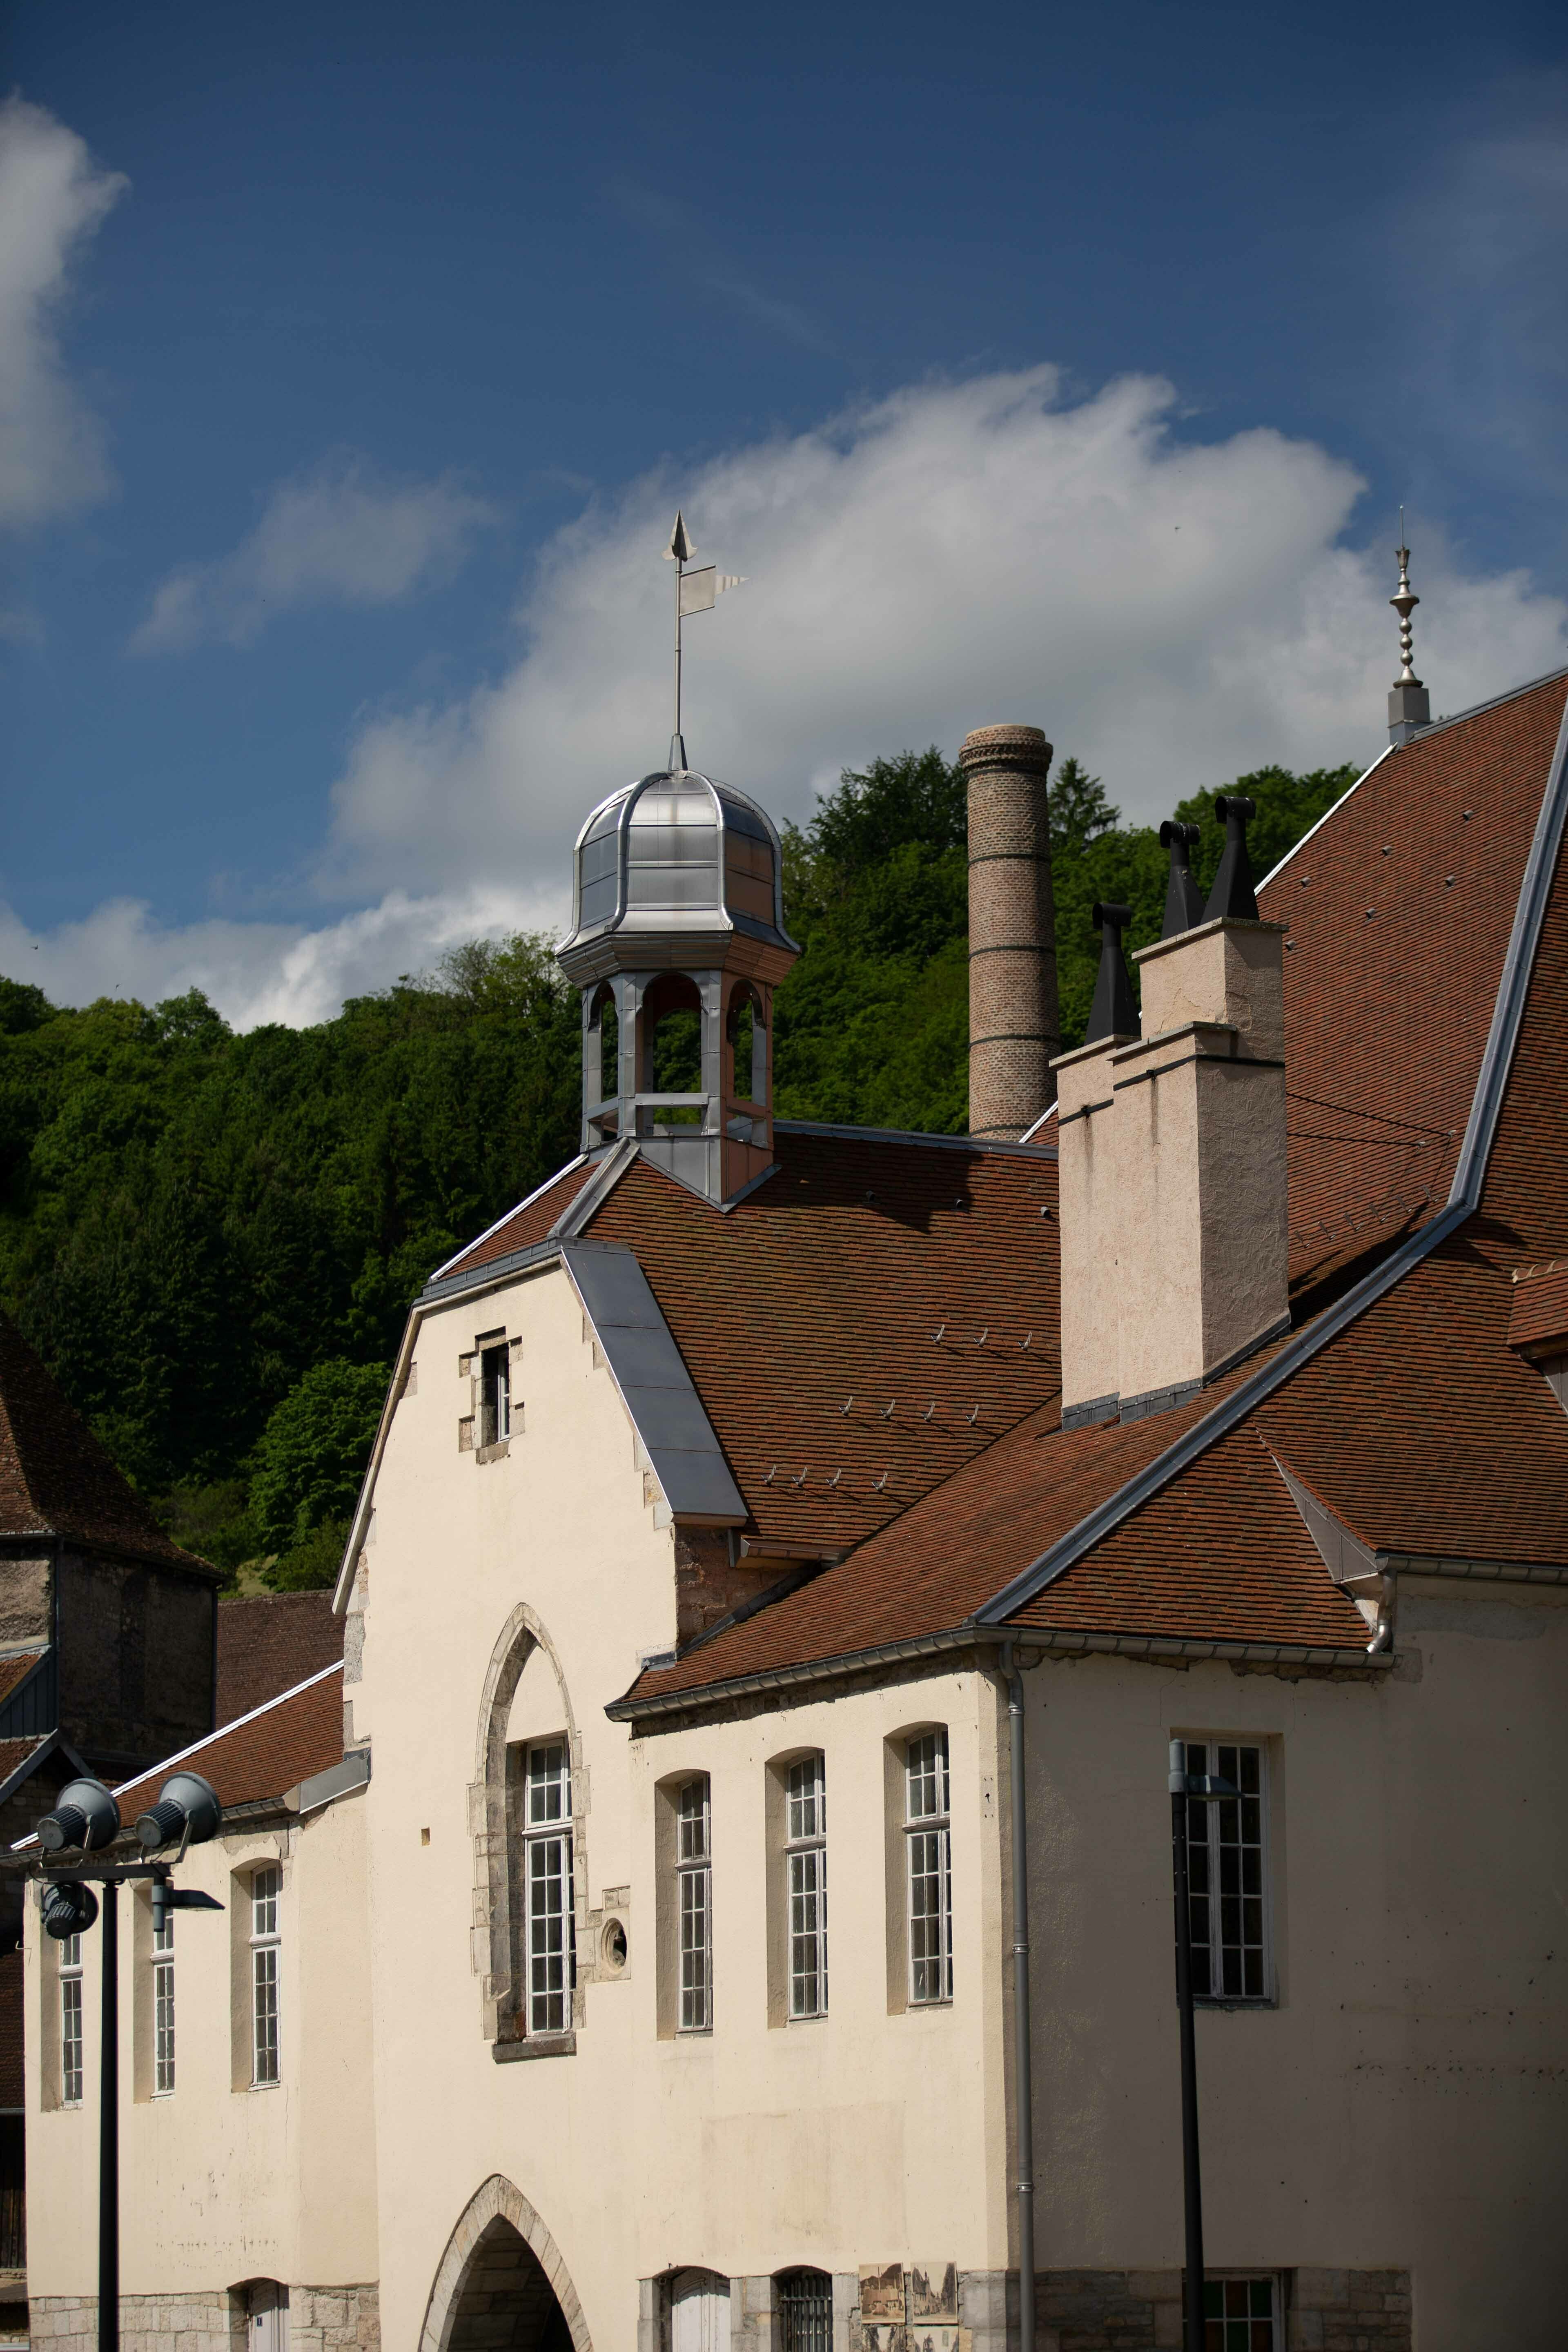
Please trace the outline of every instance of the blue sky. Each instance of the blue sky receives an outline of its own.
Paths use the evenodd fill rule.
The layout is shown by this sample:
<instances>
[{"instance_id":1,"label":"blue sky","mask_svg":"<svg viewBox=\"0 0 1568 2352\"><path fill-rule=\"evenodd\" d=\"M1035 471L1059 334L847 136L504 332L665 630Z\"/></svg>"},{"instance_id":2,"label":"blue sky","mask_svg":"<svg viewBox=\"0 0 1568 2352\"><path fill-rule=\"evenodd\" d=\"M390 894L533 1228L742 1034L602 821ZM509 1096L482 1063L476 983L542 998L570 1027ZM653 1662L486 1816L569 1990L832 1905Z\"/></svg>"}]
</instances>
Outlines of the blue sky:
<instances>
[{"instance_id":1,"label":"blue sky","mask_svg":"<svg viewBox=\"0 0 1568 2352\"><path fill-rule=\"evenodd\" d=\"M265 11L20 0L5 15L0 171L0 659L7 708L0 967L67 1000L204 985L236 1020L315 1018L478 929L558 917L571 833L592 799L664 756L668 574L658 555L678 498L701 549L749 583L689 628L690 755L797 817L843 762L1006 717L1039 722L1139 816L1269 757L1302 765L1374 753L1394 667L1390 527L1403 498L1415 550L1417 661L1443 710L1563 659L1568 572L1568 37L1560 8L868 5L768 10L276 5Z\"/></svg>"}]
</instances>

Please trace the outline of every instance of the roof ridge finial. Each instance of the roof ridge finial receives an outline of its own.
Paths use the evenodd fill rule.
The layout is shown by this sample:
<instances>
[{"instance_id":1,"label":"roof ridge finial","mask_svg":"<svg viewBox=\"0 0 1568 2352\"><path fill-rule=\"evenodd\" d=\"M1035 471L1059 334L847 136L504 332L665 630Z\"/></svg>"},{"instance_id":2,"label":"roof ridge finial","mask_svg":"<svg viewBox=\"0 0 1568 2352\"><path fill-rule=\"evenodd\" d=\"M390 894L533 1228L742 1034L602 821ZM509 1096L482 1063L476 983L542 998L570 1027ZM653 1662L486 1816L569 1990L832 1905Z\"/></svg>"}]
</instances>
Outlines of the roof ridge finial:
<instances>
[{"instance_id":1,"label":"roof ridge finial","mask_svg":"<svg viewBox=\"0 0 1568 2352\"><path fill-rule=\"evenodd\" d=\"M1389 601L1399 615L1401 670L1388 698L1390 740L1396 747L1409 740L1417 729L1430 724L1429 693L1413 669L1413 628L1411 615L1420 598L1410 589L1408 572L1410 551L1405 541L1405 511L1402 505L1399 510L1399 543L1395 551L1399 570L1397 592Z\"/></svg>"}]
</instances>

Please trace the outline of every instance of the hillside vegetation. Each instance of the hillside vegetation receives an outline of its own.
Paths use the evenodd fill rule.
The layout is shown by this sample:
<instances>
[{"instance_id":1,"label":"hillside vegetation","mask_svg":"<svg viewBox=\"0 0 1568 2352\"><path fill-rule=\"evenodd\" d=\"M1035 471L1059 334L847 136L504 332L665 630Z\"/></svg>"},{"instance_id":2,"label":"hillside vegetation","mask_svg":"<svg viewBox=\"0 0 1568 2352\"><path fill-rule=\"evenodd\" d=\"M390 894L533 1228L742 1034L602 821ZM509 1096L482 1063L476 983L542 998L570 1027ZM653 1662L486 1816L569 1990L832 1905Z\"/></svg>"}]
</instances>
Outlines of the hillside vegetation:
<instances>
[{"instance_id":1,"label":"hillside vegetation","mask_svg":"<svg viewBox=\"0 0 1568 2352\"><path fill-rule=\"evenodd\" d=\"M304 1031L269 1025L237 1036L199 992L150 1007L117 1000L58 1009L35 987L0 979L0 1296L119 1462L182 1541L229 1570L262 1555L279 1586L330 1581L409 1299L428 1273L576 1150L579 1094L579 1012L542 937L462 948L432 974L346 1003L335 1020ZM780 1116L961 1133L966 1114L966 891L963 778L932 749L848 772L805 827L784 829L786 919L804 953L776 1000L775 1097ZM1158 935L1167 864L1152 828L1125 827L1096 779L1068 758L1051 783L1063 1045L1080 1042L1096 968L1089 909L1097 897L1132 904L1131 947ZM1273 767L1237 781L1259 803L1251 837L1260 877L1354 779L1349 767L1297 776ZM1223 838L1208 795L1174 812L1205 826L1195 865L1206 887Z\"/></svg>"}]
</instances>

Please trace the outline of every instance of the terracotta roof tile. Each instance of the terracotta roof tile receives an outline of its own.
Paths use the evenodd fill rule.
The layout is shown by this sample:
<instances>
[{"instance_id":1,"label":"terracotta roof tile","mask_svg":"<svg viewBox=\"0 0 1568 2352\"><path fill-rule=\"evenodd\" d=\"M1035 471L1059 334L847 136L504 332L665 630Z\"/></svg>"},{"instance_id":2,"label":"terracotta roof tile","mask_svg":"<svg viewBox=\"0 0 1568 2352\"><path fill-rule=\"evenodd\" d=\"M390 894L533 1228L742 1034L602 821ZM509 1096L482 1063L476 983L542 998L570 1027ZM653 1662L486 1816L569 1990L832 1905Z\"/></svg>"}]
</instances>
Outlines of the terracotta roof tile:
<instances>
[{"instance_id":1,"label":"terracotta roof tile","mask_svg":"<svg viewBox=\"0 0 1568 2352\"><path fill-rule=\"evenodd\" d=\"M546 1238L554 1224L597 1171L594 1165L571 1163L440 1272L444 1275L473 1270Z\"/></svg>"},{"instance_id":2,"label":"terracotta roof tile","mask_svg":"<svg viewBox=\"0 0 1568 2352\"><path fill-rule=\"evenodd\" d=\"M0 1537L68 1537L87 1546L171 1564L208 1578L218 1573L175 1544L159 1527L149 1507L128 1482L9 1318L0 1312Z\"/></svg>"},{"instance_id":3,"label":"terracotta roof tile","mask_svg":"<svg viewBox=\"0 0 1568 2352\"><path fill-rule=\"evenodd\" d=\"M1568 1262L1552 1262L1550 1265L1515 1272L1508 1335L1509 1345L1516 1349L1531 1349L1568 1338Z\"/></svg>"},{"instance_id":4,"label":"terracotta roof tile","mask_svg":"<svg viewBox=\"0 0 1568 2352\"><path fill-rule=\"evenodd\" d=\"M1559 872L1479 1213L1018 1613L1019 1623L1089 1631L1364 1648L1365 1622L1325 1570L1269 1454L1274 1451L1380 1549L1557 1563L1568 1560L1568 1422L1545 1382L1508 1345L1514 1269L1525 1254L1568 1251L1568 885ZM1298 1314L1313 1312L1313 1277L1364 1271L1446 1197L1473 1094L1566 689L1562 677L1440 731L1384 761L1270 888L1264 911L1291 919L1296 948L1286 962ZM1034 1411L850 1554L779 1602L637 1682L639 1699L955 1629L1278 1352L1279 1343L1187 1405L1135 1423L1062 1433L1042 1396ZM729 1381L721 1347L750 1322L703 1321L700 1302L664 1273L664 1234L627 1207L618 1235L635 1245L717 1423ZM1038 1235L1020 1254L995 1302L1048 1328ZM837 1322L876 1347L889 1296L859 1270L836 1304ZM832 1351L817 1393L851 1384ZM795 1276L784 1266L775 1276L787 1312ZM625 1182L593 1225L605 1235ZM682 1318L710 1360L694 1361ZM1055 1220L1044 1223L1055 1286Z\"/></svg>"},{"instance_id":5,"label":"terracotta roof tile","mask_svg":"<svg viewBox=\"0 0 1568 2352\"><path fill-rule=\"evenodd\" d=\"M342 1657L344 1621L333 1614L330 1591L255 1596L229 1596L219 1601L217 1633L217 1720L221 1727L249 1712Z\"/></svg>"},{"instance_id":6,"label":"terracotta roof tile","mask_svg":"<svg viewBox=\"0 0 1568 2352\"><path fill-rule=\"evenodd\" d=\"M260 1711L226 1727L115 1792L126 1823L154 1800L165 1778L177 1766L200 1774L210 1781L226 1808L280 1797L296 1785L342 1761L343 1752L341 1668L331 1668L302 1686L268 1703Z\"/></svg>"}]
</instances>

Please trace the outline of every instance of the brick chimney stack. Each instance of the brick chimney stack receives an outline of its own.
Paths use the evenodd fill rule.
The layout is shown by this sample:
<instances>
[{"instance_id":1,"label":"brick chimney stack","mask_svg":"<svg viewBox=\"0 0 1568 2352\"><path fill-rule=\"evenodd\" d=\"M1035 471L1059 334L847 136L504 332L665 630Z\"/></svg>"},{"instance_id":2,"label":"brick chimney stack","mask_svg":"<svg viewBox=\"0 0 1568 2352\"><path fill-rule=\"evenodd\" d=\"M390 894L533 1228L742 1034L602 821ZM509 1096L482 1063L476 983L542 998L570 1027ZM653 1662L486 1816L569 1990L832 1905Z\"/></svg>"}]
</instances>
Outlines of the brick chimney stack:
<instances>
[{"instance_id":1,"label":"brick chimney stack","mask_svg":"<svg viewBox=\"0 0 1568 2352\"><path fill-rule=\"evenodd\" d=\"M1049 1064L1060 1046L1047 779L1053 748L1040 730L1026 725L995 725L975 730L966 737L958 754L968 785L970 1044L970 1133L997 1139L1016 1139L1047 1109L1056 1093Z\"/></svg>"}]
</instances>

